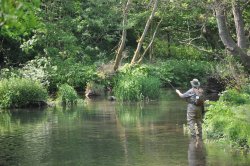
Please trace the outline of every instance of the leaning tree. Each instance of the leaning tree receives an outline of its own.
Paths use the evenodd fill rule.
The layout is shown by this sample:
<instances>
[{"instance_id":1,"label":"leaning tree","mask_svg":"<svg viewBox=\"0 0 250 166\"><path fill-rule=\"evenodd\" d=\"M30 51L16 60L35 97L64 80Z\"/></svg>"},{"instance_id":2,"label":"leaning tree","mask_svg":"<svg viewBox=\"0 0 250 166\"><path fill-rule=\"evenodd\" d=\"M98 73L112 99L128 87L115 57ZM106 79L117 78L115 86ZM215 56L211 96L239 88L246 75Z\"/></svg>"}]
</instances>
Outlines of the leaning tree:
<instances>
[{"instance_id":1,"label":"leaning tree","mask_svg":"<svg viewBox=\"0 0 250 166\"><path fill-rule=\"evenodd\" d=\"M243 13L244 7L248 5L250 1L244 0L240 0L242 1L236 0L229 1L221 0L215 0L214 3L214 7L216 15L217 24L219 32L220 37L224 45L231 54L235 56L239 56L244 66L250 69L250 57L247 52L250 48L249 46L249 42L247 38L245 30L245 26L243 17ZM232 11L232 15L233 17L236 34L236 38L234 39L230 33L230 31L227 22L227 13L229 13L228 6L229 2L230 4L230 8Z\"/></svg>"}]
</instances>

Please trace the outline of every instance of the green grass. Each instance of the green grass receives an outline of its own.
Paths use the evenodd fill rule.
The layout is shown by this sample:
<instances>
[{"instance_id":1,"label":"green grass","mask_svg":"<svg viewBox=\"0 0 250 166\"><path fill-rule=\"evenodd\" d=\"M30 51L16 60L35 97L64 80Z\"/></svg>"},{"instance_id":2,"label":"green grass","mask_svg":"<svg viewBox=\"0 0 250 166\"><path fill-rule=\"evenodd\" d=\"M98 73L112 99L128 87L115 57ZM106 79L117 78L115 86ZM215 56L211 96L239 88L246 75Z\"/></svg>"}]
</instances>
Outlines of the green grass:
<instances>
[{"instance_id":1,"label":"green grass","mask_svg":"<svg viewBox=\"0 0 250 166\"><path fill-rule=\"evenodd\" d=\"M78 96L76 90L71 86L67 84L64 84L59 87L58 96L58 100L64 105L71 105L77 102Z\"/></svg>"},{"instance_id":2,"label":"green grass","mask_svg":"<svg viewBox=\"0 0 250 166\"><path fill-rule=\"evenodd\" d=\"M235 89L230 89L223 93L218 102L212 102L210 106L208 107L208 111L205 116L204 125L205 134L208 139L219 139L229 141L232 145L243 148L249 148L250 144L250 109L249 111L250 105L250 94L243 90L239 91Z\"/></svg>"},{"instance_id":3,"label":"green grass","mask_svg":"<svg viewBox=\"0 0 250 166\"><path fill-rule=\"evenodd\" d=\"M0 107L4 108L8 108L15 107L15 108L28 106L35 102L46 101L48 96L47 91L42 85L41 83L32 80L19 78L11 78L9 79L4 79L0 81Z\"/></svg>"},{"instance_id":4,"label":"green grass","mask_svg":"<svg viewBox=\"0 0 250 166\"><path fill-rule=\"evenodd\" d=\"M160 85L160 79L152 75L150 75L150 71L148 68L144 68L144 66L137 66L133 68L127 68L125 67L117 76L115 85L114 90L115 95L119 100L124 101L137 101L147 99L155 99L159 97Z\"/></svg>"}]
</instances>

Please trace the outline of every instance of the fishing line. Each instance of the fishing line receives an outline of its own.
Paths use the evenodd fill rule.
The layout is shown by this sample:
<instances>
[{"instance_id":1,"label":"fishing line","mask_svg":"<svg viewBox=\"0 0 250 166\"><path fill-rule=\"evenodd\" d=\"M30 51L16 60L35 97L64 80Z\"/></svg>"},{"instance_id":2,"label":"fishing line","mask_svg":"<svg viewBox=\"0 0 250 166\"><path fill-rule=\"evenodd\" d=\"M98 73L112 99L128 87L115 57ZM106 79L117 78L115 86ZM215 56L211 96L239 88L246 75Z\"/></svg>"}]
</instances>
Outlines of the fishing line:
<instances>
[{"instance_id":1,"label":"fishing line","mask_svg":"<svg viewBox=\"0 0 250 166\"><path fill-rule=\"evenodd\" d=\"M168 81L167 81L170 86L175 90L177 89Z\"/></svg>"}]
</instances>

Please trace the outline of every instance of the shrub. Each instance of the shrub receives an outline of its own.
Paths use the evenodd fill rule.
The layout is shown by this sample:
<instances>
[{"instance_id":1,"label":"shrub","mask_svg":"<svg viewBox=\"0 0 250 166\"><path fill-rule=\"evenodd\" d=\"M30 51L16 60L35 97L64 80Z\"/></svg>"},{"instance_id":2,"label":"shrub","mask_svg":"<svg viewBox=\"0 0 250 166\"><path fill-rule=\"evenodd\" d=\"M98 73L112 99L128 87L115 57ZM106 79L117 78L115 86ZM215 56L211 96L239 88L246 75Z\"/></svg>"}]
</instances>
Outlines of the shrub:
<instances>
[{"instance_id":1,"label":"shrub","mask_svg":"<svg viewBox=\"0 0 250 166\"><path fill-rule=\"evenodd\" d=\"M190 60L190 59L193 60L203 60L208 59L208 58L207 54L204 54L204 52L200 51L195 48L191 46L181 45L171 45L169 49L170 49L170 56L173 58L181 60L185 59ZM166 46L165 48L167 48Z\"/></svg>"},{"instance_id":2,"label":"shrub","mask_svg":"<svg viewBox=\"0 0 250 166\"><path fill-rule=\"evenodd\" d=\"M153 76L147 76L149 77L144 76L146 77L142 77L140 80L142 87L141 94L142 92L143 97L146 97L151 99L155 99L159 97L160 89L160 80L157 78Z\"/></svg>"},{"instance_id":3,"label":"shrub","mask_svg":"<svg viewBox=\"0 0 250 166\"><path fill-rule=\"evenodd\" d=\"M78 97L77 93L73 87L67 84L64 84L59 87L58 96L59 101L64 105L68 104L72 105L72 104L77 102Z\"/></svg>"},{"instance_id":4,"label":"shrub","mask_svg":"<svg viewBox=\"0 0 250 166\"><path fill-rule=\"evenodd\" d=\"M39 81L44 86L48 87L49 85L49 72L47 72L53 68L54 68L51 64L51 59L49 58L42 57L40 58L36 58L27 62L26 63L23 68L19 69L19 72L22 78L24 78L31 79L35 81Z\"/></svg>"},{"instance_id":5,"label":"shrub","mask_svg":"<svg viewBox=\"0 0 250 166\"><path fill-rule=\"evenodd\" d=\"M219 62L211 68L211 76L221 82L222 85L227 85L227 87L240 89L242 88L241 86L246 84L248 80L248 75L245 71L243 66L236 60L235 60L233 56L229 56L227 55L223 60Z\"/></svg>"},{"instance_id":6,"label":"shrub","mask_svg":"<svg viewBox=\"0 0 250 166\"><path fill-rule=\"evenodd\" d=\"M243 92L249 95L250 95L250 84L249 83L243 87L242 90Z\"/></svg>"},{"instance_id":7,"label":"shrub","mask_svg":"<svg viewBox=\"0 0 250 166\"><path fill-rule=\"evenodd\" d=\"M167 82L171 82L178 86L186 86L186 87L190 86L190 81L194 78L196 78L203 82L206 80L207 75L211 73L211 69L214 65L210 62L203 61L185 60L167 60L169 61L159 63L157 69L158 77L162 80L165 85L167 85Z\"/></svg>"},{"instance_id":8,"label":"shrub","mask_svg":"<svg viewBox=\"0 0 250 166\"><path fill-rule=\"evenodd\" d=\"M216 103L212 103L212 104L208 109L209 111L205 114L204 127L205 132L203 133L206 133L208 139L209 138L216 139L223 138L225 137L225 133L224 131L225 127L229 122L230 119L226 118L229 116L234 116L231 114L233 114L229 108L226 104L222 102L223 103L218 104Z\"/></svg>"},{"instance_id":9,"label":"shrub","mask_svg":"<svg viewBox=\"0 0 250 166\"><path fill-rule=\"evenodd\" d=\"M140 100L142 96L141 95L141 91L142 87L138 80L138 77L130 76L124 76L119 78L121 79L119 80L114 88L114 92L117 99L127 101L135 101Z\"/></svg>"},{"instance_id":10,"label":"shrub","mask_svg":"<svg viewBox=\"0 0 250 166\"><path fill-rule=\"evenodd\" d=\"M249 102L249 95L241 91L234 89L228 89L220 98L218 102L212 102L210 106L208 107L208 111L205 116L204 124L204 128L207 138L217 139L222 138L225 140L230 141L232 145L235 145L239 147L249 148L250 144L250 124L249 117L250 119Z\"/></svg>"},{"instance_id":11,"label":"shrub","mask_svg":"<svg viewBox=\"0 0 250 166\"><path fill-rule=\"evenodd\" d=\"M121 100L128 101L136 101L148 98L150 99L154 99L159 97L160 80L154 76L150 75L151 69L144 66L138 66L140 65L129 68L131 67L129 67L125 66L123 70L118 75L115 87L114 88L114 92L116 97Z\"/></svg>"},{"instance_id":12,"label":"shrub","mask_svg":"<svg viewBox=\"0 0 250 166\"><path fill-rule=\"evenodd\" d=\"M63 84L67 84L77 89L82 90L86 87L87 82L92 81L98 80L99 78L96 71L96 67L93 65L87 66L81 63L80 63L73 61L75 60L69 59L64 61L60 60L54 62L57 67L49 72L50 90L55 90L58 85Z\"/></svg>"},{"instance_id":13,"label":"shrub","mask_svg":"<svg viewBox=\"0 0 250 166\"><path fill-rule=\"evenodd\" d=\"M250 100L250 95L242 92L239 90L233 89L229 89L225 91L221 94L220 100L227 102L231 105L235 104L236 105L245 104L249 102Z\"/></svg>"},{"instance_id":14,"label":"shrub","mask_svg":"<svg viewBox=\"0 0 250 166\"><path fill-rule=\"evenodd\" d=\"M9 79L4 79L0 81L0 107L4 108L17 107L24 107L30 105L35 102L36 103L37 102L46 101L48 96L46 89L38 82L32 80L20 78L11 78Z\"/></svg>"},{"instance_id":15,"label":"shrub","mask_svg":"<svg viewBox=\"0 0 250 166\"><path fill-rule=\"evenodd\" d=\"M90 82L88 82L86 86L85 95L89 95L98 96L103 94L104 92L104 85L99 84L92 81Z\"/></svg>"},{"instance_id":16,"label":"shrub","mask_svg":"<svg viewBox=\"0 0 250 166\"><path fill-rule=\"evenodd\" d=\"M20 77L20 74L18 70L14 68L10 67L11 68L4 68L0 70L0 80L5 79L7 79L15 77Z\"/></svg>"}]
</instances>

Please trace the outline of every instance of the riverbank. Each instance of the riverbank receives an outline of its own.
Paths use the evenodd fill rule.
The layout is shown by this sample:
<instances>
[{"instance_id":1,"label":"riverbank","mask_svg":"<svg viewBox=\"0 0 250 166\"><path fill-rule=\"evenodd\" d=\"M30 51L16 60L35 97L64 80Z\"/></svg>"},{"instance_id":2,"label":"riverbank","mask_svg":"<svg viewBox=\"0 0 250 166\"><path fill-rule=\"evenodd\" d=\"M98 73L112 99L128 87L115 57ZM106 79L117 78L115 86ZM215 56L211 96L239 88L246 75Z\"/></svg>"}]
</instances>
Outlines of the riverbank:
<instances>
[{"instance_id":1,"label":"riverbank","mask_svg":"<svg viewBox=\"0 0 250 166\"><path fill-rule=\"evenodd\" d=\"M244 151L249 152L250 142L250 109L249 111L250 105L250 86L248 85L239 90L235 89L228 89L221 94L219 100L215 102L209 102L210 106L206 109L208 110L205 115L204 122L204 132L205 136L208 140L228 143L232 147L238 149L238 148Z\"/></svg>"}]
</instances>

